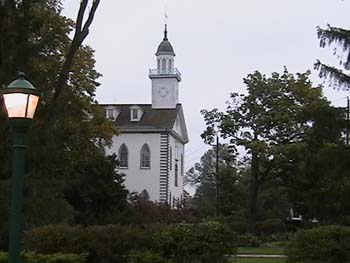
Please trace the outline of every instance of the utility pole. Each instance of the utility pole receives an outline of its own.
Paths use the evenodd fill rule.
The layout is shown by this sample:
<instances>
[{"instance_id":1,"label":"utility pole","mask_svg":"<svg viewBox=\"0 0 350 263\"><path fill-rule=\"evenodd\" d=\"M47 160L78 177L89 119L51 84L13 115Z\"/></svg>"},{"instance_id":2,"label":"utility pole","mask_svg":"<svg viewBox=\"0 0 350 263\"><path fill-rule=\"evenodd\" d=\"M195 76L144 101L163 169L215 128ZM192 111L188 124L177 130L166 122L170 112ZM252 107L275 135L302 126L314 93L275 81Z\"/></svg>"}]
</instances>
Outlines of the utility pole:
<instances>
[{"instance_id":1,"label":"utility pole","mask_svg":"<svg viewBox=\"0 0 350 263\"><path fill-rule=\"evenodd\" d=\"M346 118L346 145L349 145L349 127L350 129L349 125L350 119L349 113L350 115L350 101L348 95L347 98L347 103Z\"/></svg>"},{"instance_id":2,"label":"utility pole","mask_svg":"<svg viewBox=\"0 0 350 263\"><path fill-rule=\"evenodd\" d=\"M220 193L219 172L219 137L220 136L216 135L216 216L218 217L220 214Z\"/></svg>"}]
</instances>

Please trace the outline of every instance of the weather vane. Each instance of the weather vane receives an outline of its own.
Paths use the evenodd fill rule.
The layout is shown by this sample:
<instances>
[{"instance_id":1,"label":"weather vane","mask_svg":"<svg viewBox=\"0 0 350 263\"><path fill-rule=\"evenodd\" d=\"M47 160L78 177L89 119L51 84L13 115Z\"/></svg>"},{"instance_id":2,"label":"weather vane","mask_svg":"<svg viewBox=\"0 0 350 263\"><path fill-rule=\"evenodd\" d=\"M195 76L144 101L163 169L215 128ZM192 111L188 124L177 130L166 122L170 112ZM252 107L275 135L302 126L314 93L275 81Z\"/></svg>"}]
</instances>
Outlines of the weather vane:
<instances>
[{"instance_id":1,"label":"weather vane","mask_svg":"<svg viewBox=\"0 0 350 263\"><path fill-rule=\"evenodd\" d=\"M167 25L168 20L167 9L167 0L165 0L165 24Z\"/></svg>"}]
</instances>

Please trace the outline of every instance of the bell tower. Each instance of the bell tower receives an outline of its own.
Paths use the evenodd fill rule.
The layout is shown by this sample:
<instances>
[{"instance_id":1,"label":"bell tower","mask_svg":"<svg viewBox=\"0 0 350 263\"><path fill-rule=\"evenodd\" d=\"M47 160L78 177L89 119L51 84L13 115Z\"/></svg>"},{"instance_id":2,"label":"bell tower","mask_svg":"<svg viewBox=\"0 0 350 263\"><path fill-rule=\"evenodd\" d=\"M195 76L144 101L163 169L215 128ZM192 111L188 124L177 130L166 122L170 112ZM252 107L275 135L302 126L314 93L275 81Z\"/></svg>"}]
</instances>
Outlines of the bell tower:
<instances>
[{"instance_id":1,"label":"bell tower","mask_svg":"<svg viewBox=\"0 0 350 263\"><path fill-rule=\"evenodd\" d=\"M168 39L167 35L168 33L167 28L167 24L165 24L164 34L163 41L159 45L156 53L157 69L149 69L149 77L152 82L152 109L174 109L179 102L178 87L181 80L181 74L177 68L175 68L174 61L175 54L172 46Z\"/></svg>"}]
</instances>

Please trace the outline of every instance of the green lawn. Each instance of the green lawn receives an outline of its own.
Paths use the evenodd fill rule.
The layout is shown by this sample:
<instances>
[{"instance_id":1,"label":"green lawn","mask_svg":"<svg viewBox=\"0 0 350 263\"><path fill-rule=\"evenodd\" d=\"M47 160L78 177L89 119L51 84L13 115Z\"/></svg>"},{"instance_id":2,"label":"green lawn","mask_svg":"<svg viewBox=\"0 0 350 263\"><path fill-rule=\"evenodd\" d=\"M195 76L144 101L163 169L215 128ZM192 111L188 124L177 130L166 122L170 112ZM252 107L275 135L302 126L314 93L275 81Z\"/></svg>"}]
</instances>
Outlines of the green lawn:
<instances>
[{"instance_id":1,"label":"green lawn","mask_svg":"<svg viewBox=\"0 0 350 263\"><path fill-rule=\"evenodd\" d=\"M236 258L238 259L234 259L230 262L235 263L286 263L286 259L284 258Z\"/></svg>"},{"instance_id":2,"label":"green lawn","mask_svg":"<svg viewBox=\"0 0 350 263\"><path fill-rule=\"evenodd\" d=\"M237 254L256 254L273 255L281 255L285 254L284 248L278 247L240 247L239 246Z\"/></svg>"}]
</instances>

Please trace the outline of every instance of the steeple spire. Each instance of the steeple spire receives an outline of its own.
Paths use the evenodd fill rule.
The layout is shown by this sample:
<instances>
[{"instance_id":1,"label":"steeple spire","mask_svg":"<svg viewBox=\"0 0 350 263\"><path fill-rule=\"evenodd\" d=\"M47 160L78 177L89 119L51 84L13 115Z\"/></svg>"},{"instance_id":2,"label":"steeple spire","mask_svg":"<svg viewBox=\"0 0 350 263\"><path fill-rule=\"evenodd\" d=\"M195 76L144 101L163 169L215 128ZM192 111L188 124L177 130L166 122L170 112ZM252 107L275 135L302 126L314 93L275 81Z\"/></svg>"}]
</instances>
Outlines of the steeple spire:
<instances>
[{"instance_id":1,"label":"steeple spire","mask_svg":"<svg viewBox=\"0 0 350 263\"><path fill-rule=\"evenodd\" d=\"M167 30L167 24L165 24L164 36L163 40L166 41L168 40L167 35L168 31Z\"/></svg>"}]
</instances>

